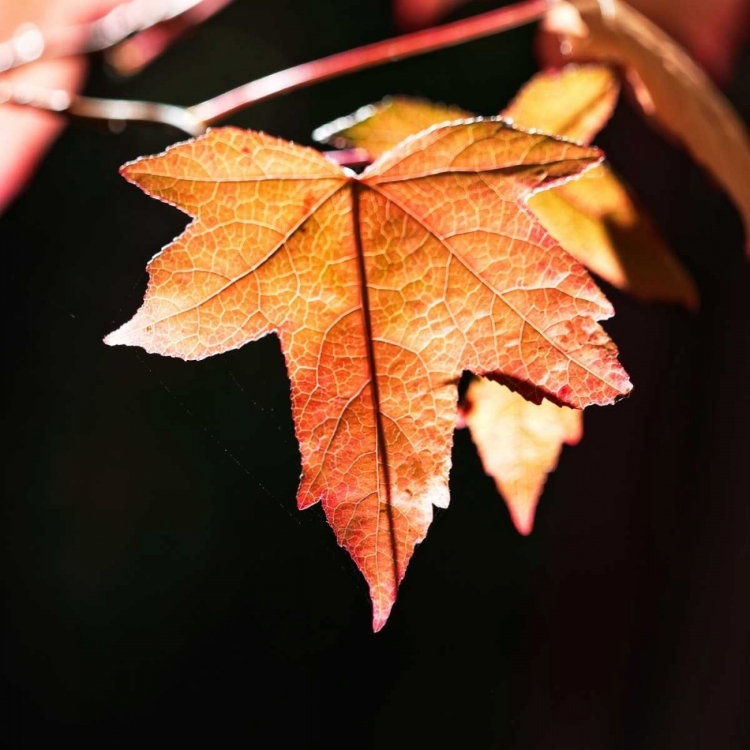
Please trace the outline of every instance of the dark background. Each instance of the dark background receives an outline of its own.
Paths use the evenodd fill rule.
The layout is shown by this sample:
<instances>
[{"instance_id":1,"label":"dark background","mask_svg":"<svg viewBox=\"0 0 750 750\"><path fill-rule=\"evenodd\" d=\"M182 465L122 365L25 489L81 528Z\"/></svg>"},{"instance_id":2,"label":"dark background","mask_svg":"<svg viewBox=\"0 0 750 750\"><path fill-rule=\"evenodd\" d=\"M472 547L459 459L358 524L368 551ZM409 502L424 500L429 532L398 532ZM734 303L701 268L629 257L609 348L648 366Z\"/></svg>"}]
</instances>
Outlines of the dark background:
<instances>
[{"instance_id":1,"label":"dark background","mask_svg":"<svg viewBox=\"0 0 750 750\"><path fill-rule=\"evenodd\" d=\"M252 746L355 747L399 745L519 748L741 748L749 746L750 529L748 363L750 274L737 213L705 175L622 104L598 142L648 205L668 239L695 275L703 298L700 316L662 305L643 305L607 287L618 313L607 325L636 387L631 397L614 407L588 409L582 445L566 451L543 496L532 536L518 536L465 431L455 433L450 508L438 516L411 564L390 621L380 634L372 635L367 587L317 508L298 513L294 501L299 468L284 363L275 337L200 363L183 363L124 347L107 348L100 339L133 315L145 290L147 260L185 226L186 217L126 184L116 169L129 159L161 150L180 137L160 127L132 126L119 136L84 124L68 128L28 189L1 219L7 481L3 517L3 745L25 748L44 736L106 746L236 737ZM190 104L268 72L395 34L388 2L357 0L246 2L239 0L133 80L115 81L96 66L88 93ZM248 110L231 121L307 144L313 127L390 93L421 95L486 114L496 113L535 70L531 28L319 85ZM746 53L729 96L748 120L750 59ZM486 9L488 3L472 3L463 13Z\"/></svg>"}]
</instances>

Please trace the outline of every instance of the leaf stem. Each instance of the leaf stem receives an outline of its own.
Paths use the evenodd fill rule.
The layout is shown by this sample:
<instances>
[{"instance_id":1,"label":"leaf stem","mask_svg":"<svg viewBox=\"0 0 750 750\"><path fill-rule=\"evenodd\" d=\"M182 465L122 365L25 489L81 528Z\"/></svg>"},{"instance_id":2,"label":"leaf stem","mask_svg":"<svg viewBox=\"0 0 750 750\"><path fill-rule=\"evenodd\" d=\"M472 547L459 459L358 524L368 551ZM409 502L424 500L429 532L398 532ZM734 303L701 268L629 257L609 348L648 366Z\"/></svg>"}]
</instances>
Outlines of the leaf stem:
<instances>
[{"instance_id":1,"label":"leaf stem","mask_svg":"<svg viewBox=\"0 0 750 750\"><path fill-rule=\"evenodd\" d=\"M360 47L286 69L241 86L189 108L198 120L210 125L245 108L280 94L286 93L340 76L406 58L446 48L491 35L539 20L557 0L525 0L511 5L441 26L423 30Z\"/></svg>"},{"instance_id":2,"label":"leaf stem","mask_svg":"<svg viewBox=\"0 0 750 750\"><path fill-rule=\"evenodd\" d=\"M167 125L193 136L199 135L205 131L206 125L195 118L187 108L167 104L129 100L104 99L73 95L62 89L51 89L19 83L14 85L0 81L0 104L11 104L67 115L76 119L90 120L109 123L149 122Z\"/></svg>"}]
</instances>

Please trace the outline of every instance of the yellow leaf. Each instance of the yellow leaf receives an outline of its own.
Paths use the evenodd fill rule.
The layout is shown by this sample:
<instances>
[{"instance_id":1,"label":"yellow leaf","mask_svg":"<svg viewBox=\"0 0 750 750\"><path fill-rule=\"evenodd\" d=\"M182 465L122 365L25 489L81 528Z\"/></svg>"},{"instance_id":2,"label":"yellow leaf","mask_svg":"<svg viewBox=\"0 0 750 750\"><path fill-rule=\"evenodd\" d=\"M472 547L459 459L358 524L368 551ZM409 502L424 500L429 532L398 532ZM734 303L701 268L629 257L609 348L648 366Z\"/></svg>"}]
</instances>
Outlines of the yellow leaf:
<instances>
[{"instance_id":1,"label":"yellow leaf","mask_svg":"<svg viewBox=\"0 0 750 750\"><path fill-rule=\"evenodd\" d=\"M668 250L653 224L633 196L604 163L591 170L576 181L530 197L528 205L543 225L578 261L606 281L640 299L679 303L690 309L698 308L698 296L694 282L677 258Z\"/></svg>"},{"instance_id":2,"label":"yellow leaf","mask_svg":"<svg viewBox=\"0 0 750 750\"><path fill-rule=\"evenodd\" d=\"M493 477L497 488L506 501L513 523L521 534L529 534L532 529L536 507L548 474L555 469L563 443L576 444L582 437L582 412L565 407L559 407L546 400L536 406L502 385L484 378L476 378L470 383L466 397L465 424L469 427L486 473Z\"/></svg>"},{"instance_id":3,"label":"yellow leaf","mask_svg":"<svg viewBox=\"0 0 750 750\"><path fill-rule=\"evenodd\" d=\"M598 165L572 181L530 196L526 203L549 233L581 263L612 284L642 299L678 302L690 307L698 306L694 282L666 246L642 208L606 165ZM536 405L485 379L475 379L467 390L465 423L469 428L486 472L493 477L520 534L530 534L537 504L549 472L555 468L563 443L577 443L582 434L582 414L545 401ZM611 116L620 89L610 67L599 65L570 65L559 71L538 73L524 86L502 115L518 126L588 142ZM348 118L342 118L316 131L315 138L339 145L366 148L374 157L422 129L452 118L463 118L468 114L460 109L434 105L424 101L397 98L362 109Z\"/></svg>"},{"instance_id":4,"label":"yellow leaf","mask_svg":"<svg viewBox=\"0 0 750 750\"><path fill-rule=\"evenodd\" d=\"M581 142L590 142L609 119L616 104L619 93L619 84L611 67L599 65L570 65L561 70L546 71L536 75L522 87L507 108L503 111L502 116L511 120L518 127L550 133Z\"/></svg>"},{"instance_id":5,"label":"yellow leaf","mask_svg":"<svg viewBox=\"0 0 750 750\"><path fill-rule=\"evenodd\" d=\"M374 160L407 138L437 124L473 117L472 114L459 108L406 97L389 97L378 103L364 106L351 115L341 117L316 129L313 133L313 139L321 143L327 143L339 148L353 147L365 149Z\"/></svg>"}]
</instances>

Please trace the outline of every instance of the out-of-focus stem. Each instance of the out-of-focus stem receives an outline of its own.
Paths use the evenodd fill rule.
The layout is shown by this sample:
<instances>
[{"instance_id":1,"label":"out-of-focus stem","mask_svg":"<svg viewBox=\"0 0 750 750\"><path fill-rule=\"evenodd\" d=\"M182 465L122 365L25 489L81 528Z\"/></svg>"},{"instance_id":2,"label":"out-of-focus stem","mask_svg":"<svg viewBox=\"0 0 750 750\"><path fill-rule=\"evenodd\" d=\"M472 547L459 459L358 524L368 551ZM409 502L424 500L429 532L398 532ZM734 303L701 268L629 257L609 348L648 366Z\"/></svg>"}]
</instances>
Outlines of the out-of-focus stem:
<instances>
[{"instance_id":1,"label":"out-of-focus stem","mask_svg":"<svg viewBox=\"0 0 750 750\"><path fill-rule=\"evenodd\" d=\"M0 83L0 102L33 107L81 118L114 122L144 121L166 124L193 136L200 134L210 125L234 113L259 102L317 83L386 63L442 49L511 29L540 19L558 0L523 0L517 3L476 16L357 48L299 65L256 80L213 98L188 108L158 103L90 98L36 87Z\"/></svg>"},{"instance_id":2,"label":"out-of-focus stem","mask_svg":"<svg viewBox=\"0 0 750 750\"><path fill-rule=\"evenodd\" d=\"M446 48L514 28L540 19L557 0L524 0L518 3L462 20L375 43L290 68L253 81L189 108L197 119L210 125L255 103L317 83L386 63Z\"/></svg>"},{"instance_id":3,"label":"out-of-focus stem","mask_svg":"<svg viewBox=\"0 0 750 750\"><path fill-rule=\"evenodd\" d=\"M4 103L34 108L60 114L66 114L75 118L113 123L146 122L165 124L193 136L197 136L204 132L207 126L195 118L188 108L165 104L127 100L103 99L72 95L63 90L48 89L26 84L7 84L0 82L0 104Z\"/></svg>"}]
</instances>

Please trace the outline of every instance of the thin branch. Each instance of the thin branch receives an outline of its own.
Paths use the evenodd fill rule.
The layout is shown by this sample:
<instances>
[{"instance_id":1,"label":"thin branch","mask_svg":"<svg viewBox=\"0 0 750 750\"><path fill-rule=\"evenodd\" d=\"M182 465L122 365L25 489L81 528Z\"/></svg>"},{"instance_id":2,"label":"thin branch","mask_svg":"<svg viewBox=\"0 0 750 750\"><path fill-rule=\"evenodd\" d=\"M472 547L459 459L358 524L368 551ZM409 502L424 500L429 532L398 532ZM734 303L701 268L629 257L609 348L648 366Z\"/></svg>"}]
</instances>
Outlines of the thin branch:
<instances>
[{"instance_id":1,"label":"thin branch","mask_svg":"<svg viewBox=\"0 0 750 750\"><path fill-rule=\"evenodd\" d=\"M111 100L79 96L74 98L67 111L73 117L84 119L106 120L110 123L147 122L167 125L196 137L206 131L206 124L197 120L188 109L179 106L160 103L126 100Z\"/></svg>"},{"instance_id":2,"label":"thin branch","mask_svg":"<svg viewBox=\"0 0 750 750\"><path fill-rule=\"evenodd\" d=\"M444 25L404 35L396 38L375 43L290 68L256 80L191 107L191 112L201 121L210 125L249 106L271 98L282 93L286 93L340 76L406 58L446 48L485 37L541 19L557 0L525 0L512 5Z\"/></svg>"},{"instance_id":3,"label":"thin branch","mask_svg":"<svg viewBox=\"0 0 750 750\"><path fill-rule=\"evenodd\" d=\"M0 84L0 102L33 107L82 118L114 122L144 121L166 124L193 136L201 133L210 125L256 103L317 83L386 63L442 49L491 35L539 20L558 0L524 0L515 4L452 23L364 46L290 68L256 80L213 98L188 108L164 104L123 100L97 99L23 85Z\"/></svg>"}]
</instances>

